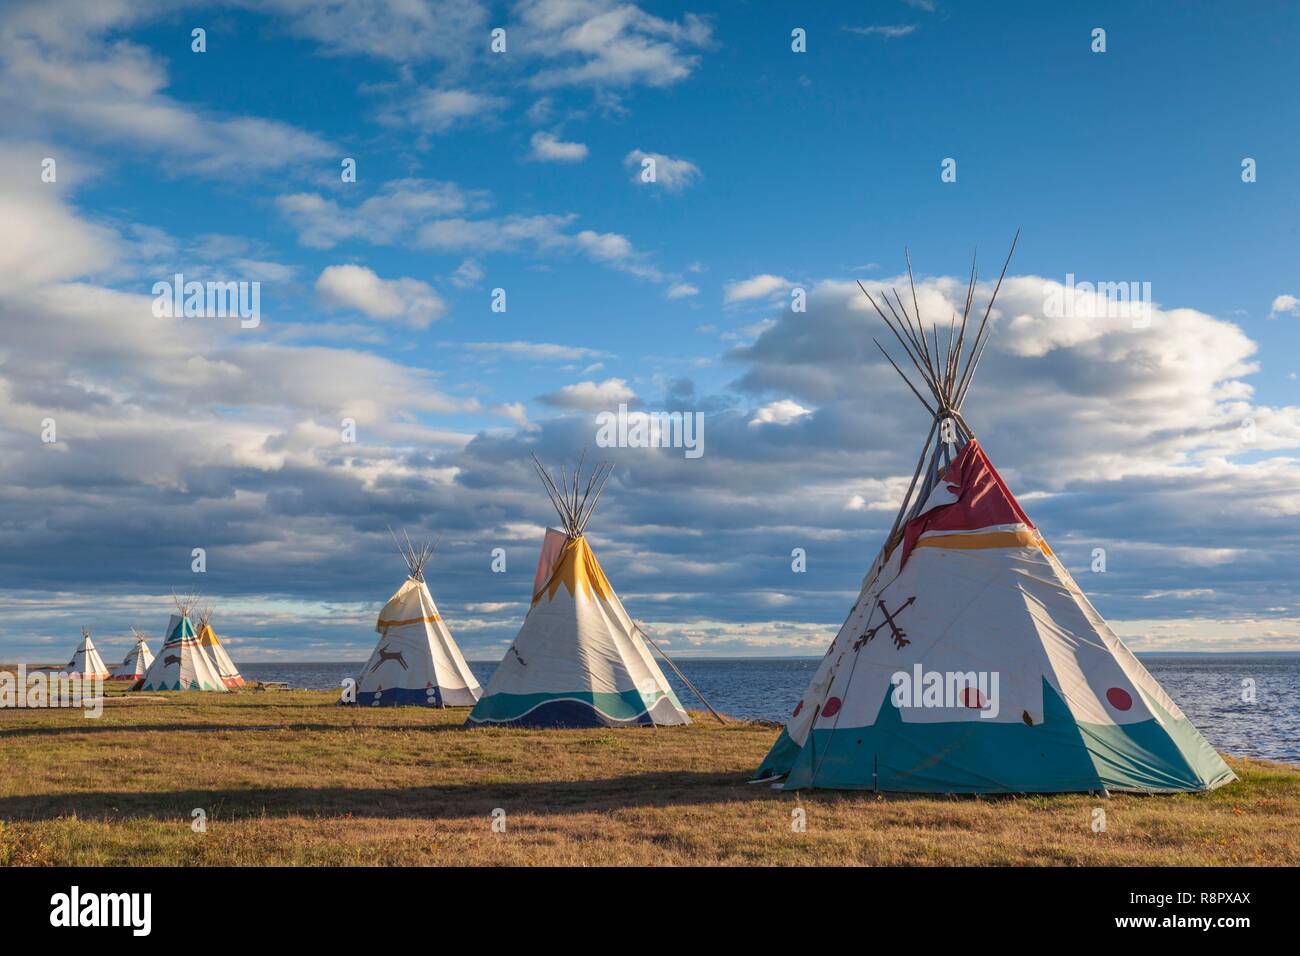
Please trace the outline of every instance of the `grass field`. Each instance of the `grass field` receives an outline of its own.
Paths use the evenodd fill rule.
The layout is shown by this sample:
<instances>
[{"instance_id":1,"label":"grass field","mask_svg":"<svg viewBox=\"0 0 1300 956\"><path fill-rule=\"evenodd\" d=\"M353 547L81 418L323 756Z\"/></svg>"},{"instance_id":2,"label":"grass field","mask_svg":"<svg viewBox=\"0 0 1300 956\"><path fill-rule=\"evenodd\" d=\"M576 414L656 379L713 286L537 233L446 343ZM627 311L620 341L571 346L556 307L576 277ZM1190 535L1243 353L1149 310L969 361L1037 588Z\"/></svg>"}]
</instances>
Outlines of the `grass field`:
<instances>
[{"instance_id":1,"label":"grass field","mask_svg":"<svg viewBox=\"0 0 1300 956\"><path fill-rule=\"evenodd\" d=\"M822 792L794 795L745 782L778 733L773 727L742 722L722 727L705 717L684 728L572 731L464 730L465 710L339 708L328 691L242 692L225 695L170 694L165 701L110 704L96 721L70 711L0 711L0 865L571 864L993 864L997 865L1300 864L1300 768L1262 761L1229 760L1242 781L1210 794L1149 797L1036 796L1008 798L929 798ZM1093 833L1094 809L1106 812L1106 831ZM492 813L504 809L506 832L493 832ZM196 808L206 813L206 833L190 826ZM796 809L806 813L806 832L791 830Z\"/></svg>"}]
</instances>

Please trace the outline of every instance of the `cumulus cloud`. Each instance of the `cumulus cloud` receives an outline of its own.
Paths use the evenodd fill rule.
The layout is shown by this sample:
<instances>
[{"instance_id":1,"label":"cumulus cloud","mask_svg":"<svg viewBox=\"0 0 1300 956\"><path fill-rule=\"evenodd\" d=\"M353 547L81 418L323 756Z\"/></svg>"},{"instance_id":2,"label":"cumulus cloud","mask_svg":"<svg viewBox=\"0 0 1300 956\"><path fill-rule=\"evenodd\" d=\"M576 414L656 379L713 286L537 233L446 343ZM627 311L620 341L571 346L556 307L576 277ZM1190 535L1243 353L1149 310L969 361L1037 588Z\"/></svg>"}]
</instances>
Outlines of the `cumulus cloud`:
<instances>
[{"instance_id":1,"label":"cumulus cloud","mask_svg":"<svg viewBox=\"0 0 1300 956\"><path fill-rule=\"evenodd\" d=\"M530 141L531 149L530 158L541 161L564 162L578 162L586 159L588 155L588 148L584 143L563 141L552 134L539 131L533 134Z\"/></svg>"},{"instance_id":2,"label":"cumulus cloud","mask_svg":"<svg viewBox=\"0 0 1300 956\"><path fill-rule=\"evenodd\" d=\"M357 310L372 318L402 322L414 328L423 328L443 317L447 311L447 305L429 284L412 278L382 279L369 268L347 264L326 267L316 281L315 290L322 300L335 306Z\"/></svg>"},{"instance_id":3,"label":"cumulus cloud","mask_svg":"<svg viewBox=\"0 0 1300 956\"><path fill-rule=\"evenodd\" d=\"M464 259L453 273L450 282L459 288L469 288L474 286L483 278L484 274L482 267L474 259Z\"/></svg>"},{"instance_id":4,"label":"cumulus cloud","mask_svg":"<svg viewBox=\"0 0 1300 956\"><path fill-rule=\"evenodd\" d=\"M766 298L791 287L794 283L780 276L764 273L746 279L729 282L724 285L724 304L728 304Z\"/></svg>"},{"instance_id":5,"label":"cumulus cloud","mask_svg":"<svg viewBox=\"0 0 1300 956\"><path fill-rule=\"evenodd\" d=\"M671 157L664 154L634 149L625 156L624 165L631 175L631 180L634 184L642 186L658 186L670 192L679 193L695 183L703 175L698 166L685 159ZM653 160L654 180L649 182L645 178L646 160Z\"/></svg>"},{"instance_id":6,"label":"cumulus cloud","mask_svg":"<svg viewBox=\"0 0 1300 956\"><path fill-rule=\"evenodd\" d=\"M787 425L804 416L811 414L811 409L806 408L791 400L784 399L769 403L757 409L749 424L752 427L768 424Z\"/></svg>"},{"instance_id":7,"label":"cumulus cloud","mask_svg":"<svg viewBox=\"0 0 1300 956\"><path fill-rule=\"evenodd\" d=\"M403 240L436 251L471 253L526 251L534 254L577 253L603 265L654 282L670 281L624 234L586 229L574 231L575 213L469 217L458 214L480 212L491 205L490 196L484 191L464 189L457 184L417 179L402 179L384 184L379 193L350 208L319 193L293 193L276 197L277 210L295 227L303 246L328 249L348 239L360 239L376 245L389 245Z\"/></svg>"},{"instance_id":8,"label":"cumulus cloud","mask_svg":"<svg viewBox=\"0 0 1300 956\"><path fill-rule=\"evenodd\" d=\"M534 72L531 83L540 88L568 86L624 87L641 84L657 87L671 85L689 76L700 60L696 51L710 44L711 28L705 20L691 13L678 20L668 20L647 13L636 5L615 0L525 0L515 7L523 28L519 31L524 51L551 63Z\"/></svg>"},{"instance_id":9,"label":"cumulus cloud","mask_svg":"<svg viewBox=\"0 0 1300 956\"><path fill-rule=\"evenodd\" d=\"M1268 318L1272 319L1284 314L1295 315L1300 315L1300 298L1290 294L1283 294L1276 297L1273 301Z\"/></svg>"},{"instance_id":10,"label":"cumulus cloud","mask_svg":"<svg viewBox=\"0 0 1300 956\"><path fill-rule=\"evenodd\" d=\"M636 396L625 380L620 378L610 378L601 382L585 381L565 386L554 392L538 397L539 402L560 408L591 411L608 410L635 400Z\"/></svg>"},{"instance_id":11,"label":"cumulus cloud","mask_svg":"<svg viewBox=\"0 0 1300 956\"><path fill-rule=\"evenodd\" d=\"M698 287L690 283L684 282L673 282L666 291L665 295L669 299L674 299L697 296L700 291Z\"/></svg>"},{"instance_id":12,"label":"cumulus cloud","mask_svg":"<svg viewBox=\"0 0 1300 956\"><path fill-rule=\"evenodd\" d=\"M372 244L385 245L397 242L419 223L435 217L449 216L481 210L489 205L488 193L478 190L466 190L453 183L411 178L386 182L376 194L353 206L346 206L319 193L296 193L280 195L275 200L276 208L297 231L301 244L313 248L327 249L350 239L360 239Z\"/></svg>"},{"instance_id":13,"label":"cumulus cloud","mask_svg":"<svg viewBox=\"0 0 1300 956\"><path fill-rule=\"evenodd\" d=\"M405 122L424 132L439 134L448 132L454 128L492 119L507 102L503 97L455 87L421 88L409 95L397 106L389 108L380 114L380 119L388 123Z\"/></svg>"},{"instance_id":14,"label":"cumulus cloud","mask_svg":"<svg viewBox=\"0 0 1300 956\"><path fill-rule=\"evenodd\" d=\"M170 82L165 61L138 43L110 36L137 25L159 11L154 5L115 3L56 5L33 1L8 6L0 30L0 101L14 127L24 120L42 128L54 124L88 137L121 143L150 152L167 165L212 177L255 172L315 161L334 154L334 147L320 136L285 123L252 116L220 114L190 106L164 92Z\"/></svg>"},{"instance_id":15,"label":"cumulus cloud","mask_svg":"<svg viewBox=\"0 0 1300 956\"><path fill-rule=\"evenodd\" d=\"M306 0L248 0L249 5L260 12L280 15L288 24L292 33L318 41L328 53L339 55L361 55L404 63L436 59L457 63L467 57L480 37L487 32L488 11L484 4L471 0L424 0L416 4L403 0L332 0L328 5Z\"/></svg>"}]
</instances>

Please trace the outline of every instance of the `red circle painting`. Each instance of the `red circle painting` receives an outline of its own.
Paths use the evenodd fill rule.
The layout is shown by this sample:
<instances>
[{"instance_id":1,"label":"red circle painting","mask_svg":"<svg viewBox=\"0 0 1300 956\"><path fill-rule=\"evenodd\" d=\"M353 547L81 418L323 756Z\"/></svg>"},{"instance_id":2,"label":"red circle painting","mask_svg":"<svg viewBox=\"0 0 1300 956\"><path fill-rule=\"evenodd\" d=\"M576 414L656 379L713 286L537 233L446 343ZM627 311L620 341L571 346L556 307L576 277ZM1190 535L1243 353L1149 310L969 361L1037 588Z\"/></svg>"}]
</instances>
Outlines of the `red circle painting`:
<instances>
[{"instance_id":1,"label":"red circle painting","mask_svg":"<svg viewBox=\"0 0 1300 956\"><path fill-rule=\"evenodd\" d=\"M1132 698L1128 692L1121 688L1113 687L1106 691L1106 697L1111 706L1120 711L1127 711L1131 708L1133 703Z\"/></svg>"},{"instance_id":2,"label":"red circle painting","mask_svg":"<svg viewBox=\"0 0 1300 956\"><path fill-rule=\"evenodd\" d=\"M968 687L963 690L963 701L965 706L969 708L982 709L986 706L985 698L978 688Z\"/></svg>"},{"instance_id":3,"label":"red circle painting","mask_svg":"<svg viewBox=\"0 0 1300 956\"><path fill-rule=\"evenodd\" d=\"M841 700L837 697L829 697L824 705L821 714L822 717L828 717L838 713L841 707Z\"/></svg>"}]
</instances>

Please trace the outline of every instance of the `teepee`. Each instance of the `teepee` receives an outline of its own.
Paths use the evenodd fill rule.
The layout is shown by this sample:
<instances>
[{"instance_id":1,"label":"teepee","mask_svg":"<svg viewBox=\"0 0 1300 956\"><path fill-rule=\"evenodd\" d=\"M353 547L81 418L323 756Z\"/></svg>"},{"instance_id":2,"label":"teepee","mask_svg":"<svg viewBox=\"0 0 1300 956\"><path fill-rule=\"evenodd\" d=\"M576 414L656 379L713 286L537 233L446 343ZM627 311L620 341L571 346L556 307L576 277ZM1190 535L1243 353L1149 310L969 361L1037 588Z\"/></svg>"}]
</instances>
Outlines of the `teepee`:
<instances>
[{"instance_id":1,"label":"teepee","mask_svg":"<svg viewBox=\"0 0 1300 956\"><path fill-rule=\"evenodd\" d=\"M580 480L582 461L572 475L572 487L563 471L559 486L534 457L535 465L565 530L547 529L535 577L531 606L516 638L489 681L484 695L469 716L470 723L538 727L573 727L686 724L690 720L651 654L646 641L613 590L583 533L613 467L598 464L583 484Z\"/></svg>"},{"instance_id":2,"label":"teepee","mask_svg":"<svg viewBox=\"0 0 1300 956\"><path fill-rule=\"evenodd\" d=\"M179 613L171 615L167 629L167 637L158 655L132 690L146 691L186 690L223 692L227 689L216 666L199 641L190 614L194 600L177 597L175 601Z\"/></svg>"},{"instance_id":3,"label":"teepee","mask_svg":"<svg viewBox=\"0 0 1300 956\"><path fill-rule=\"evenodd\" d=\"M482 690L435 605L423 574L435 549L427 543L417 548L404 533L404 542L397 542L408 568L408 578L381 610L376 626L380 639L357 680L356 704L372 706L472 706L482 694Z\"/></svg>"},{"instance_id":4,"label":"teepee","mask_svg":"<svg viewBox=\"0 0 1300 956\"><path fill-rule=\"evenodd\" d=\"M82 628L83 639L65 669L70 676L78 676L84 679L94 678L107 679L110 673L102 658L96 649L88 629Z\"/></svg>"},{"instance_id":5,"label":"teepee","mask_svg":"<svg viewBox=\"0 0 1300 956\"><path fill-rule=\"evenodd\" d=\"M212 607L211 603L206 603L197 610L198 619L196 630L199 642L215 666L224 685L228 688L239 688L244 686L245 682L211 625Z\"/></svg>"},{"instance_id":6,"label":"teepee","mask_svg":"<svg viewBox=\"0 0 1300 956\"><path fill-rule=\"evenodd\" d=\"M1236 779L1230 769L1096 611L1015 498L963 417L962 406L989 337L988 323L1001 278L971 340L966 335L977 276L973 265L963 315L945 330L922 323L913 287L911 314L898 294L882 296L890 317L862 287L917 374L911 378L880 348L930 414L929 433L912 480L885 544L867 573L856 602L756 777L784 780L783 789L831 788L950 793L1158 791L1206 791Z\"/></svg>"},{"instance_id":7,"label":"teepee","mask_svg":"<svg viewBox=\"0 0 1300 956\"><path fill-rule=\"evenodd\" d=\"M135 681L143 677L154 659L147 644L145 634L132 626L131 631L136 642L120 664L114 668L110 680Z\"/></svg>"}]
</instances>

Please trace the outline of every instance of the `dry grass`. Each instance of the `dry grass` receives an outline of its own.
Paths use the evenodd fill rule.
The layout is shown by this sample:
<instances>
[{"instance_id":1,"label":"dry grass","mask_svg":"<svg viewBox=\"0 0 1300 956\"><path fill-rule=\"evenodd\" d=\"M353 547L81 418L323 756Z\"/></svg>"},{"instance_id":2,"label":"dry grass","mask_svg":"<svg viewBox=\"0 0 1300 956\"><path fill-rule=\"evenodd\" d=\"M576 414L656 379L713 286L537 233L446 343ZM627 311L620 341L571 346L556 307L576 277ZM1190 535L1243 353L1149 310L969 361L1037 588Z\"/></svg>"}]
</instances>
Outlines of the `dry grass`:
<instances>
[{"instance_id":1,"label":"dry grass","mask_svg":"<svg viewBox=\"0 0 1300 956\"><path fill-rule=\"evenodd\" d=\"M464 730L465 710L357 709L334 707L329 692L243 693L225 695L174 694L159 703L109 706L98 721L67 711L0 711L0 865L303 864L990 864L995 865L1300 864L1300 768L1260 761L1231 761L1242 781L1211 794L1150 797L929 798L819 792L794 796L744 782L777 735L773 728L752 724L717 725L706 718L687 728L574 731ZM191 830L191 811L200 807L209 816L206 834ZM1092 833L1092 813L1100 805L1108 816L1106 833ZM791 832L792 809L806 810L807 832ZM506 810L507 832L491 831L493 809Z\"/></svg>"}]
</instances>

